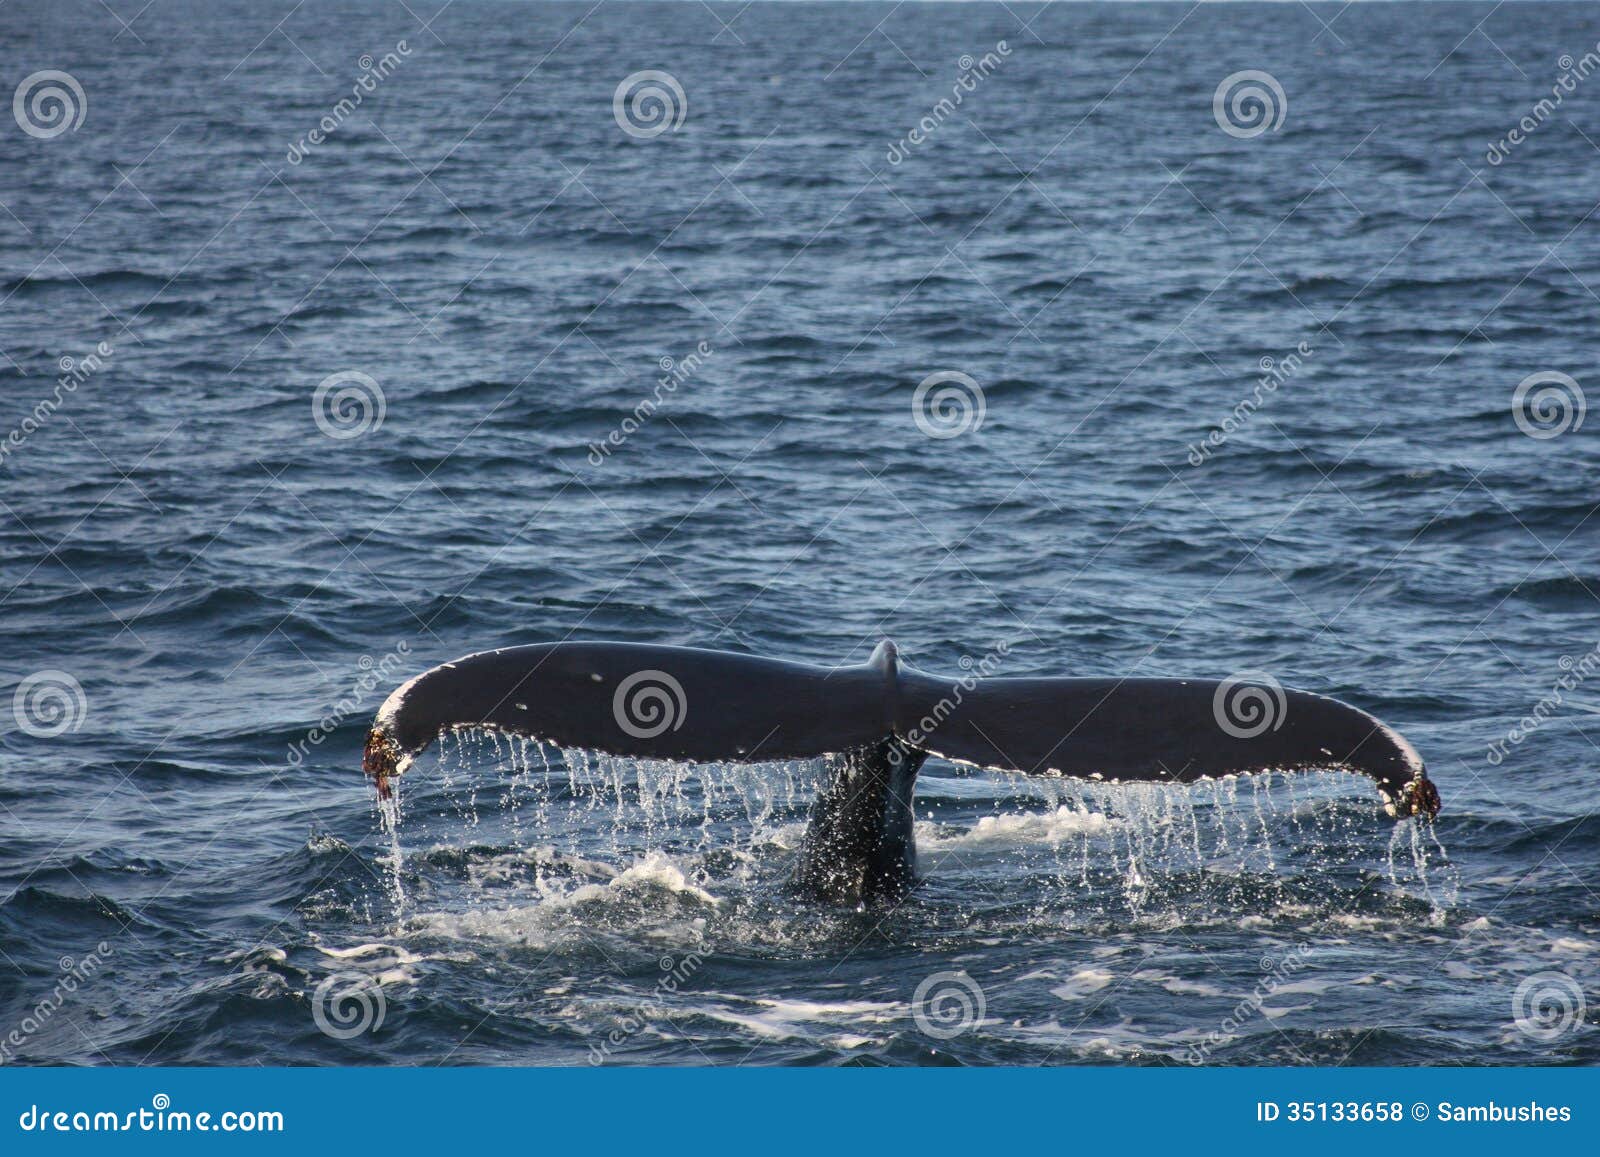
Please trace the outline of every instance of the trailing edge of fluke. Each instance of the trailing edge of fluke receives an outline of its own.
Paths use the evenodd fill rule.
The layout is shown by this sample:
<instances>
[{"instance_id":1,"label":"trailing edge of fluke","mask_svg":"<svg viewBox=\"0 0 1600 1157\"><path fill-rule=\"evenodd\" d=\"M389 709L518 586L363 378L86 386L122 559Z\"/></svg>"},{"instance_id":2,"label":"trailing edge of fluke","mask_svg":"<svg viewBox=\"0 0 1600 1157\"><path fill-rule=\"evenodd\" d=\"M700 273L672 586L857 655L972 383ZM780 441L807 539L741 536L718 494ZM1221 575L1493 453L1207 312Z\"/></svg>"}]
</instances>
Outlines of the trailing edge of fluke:
<instances>
[{"instance_id":1,"label":"trailing edge of fluke","mask_svg":"<svg viewBox=\"0 0 1600 1157\"><path fill-rule=\"evenodd\" d=\"M1394 730L1364 711L1329 697L1282 687L1268 677L1216 681L1174 679L938 677L903 666L893 643L883 642L863 666L829 668L709 650L629 643L577 642L529 645L474 654L428 670L397 688L379 709L365 745L364 768L381 793L445 729L486 729L627 757L700 762L759 762L833 755L832 776L818 796L796 873L796 887L819 898L856 901L900 893L915 880L911 800L917 772L928 755L993 769L1114 782L1186 782L1251 772L1323 769L1354 772L1374 779L1390 815L1432 819L1440 800L1416 750Z\"/></svg>"}]
</instances>

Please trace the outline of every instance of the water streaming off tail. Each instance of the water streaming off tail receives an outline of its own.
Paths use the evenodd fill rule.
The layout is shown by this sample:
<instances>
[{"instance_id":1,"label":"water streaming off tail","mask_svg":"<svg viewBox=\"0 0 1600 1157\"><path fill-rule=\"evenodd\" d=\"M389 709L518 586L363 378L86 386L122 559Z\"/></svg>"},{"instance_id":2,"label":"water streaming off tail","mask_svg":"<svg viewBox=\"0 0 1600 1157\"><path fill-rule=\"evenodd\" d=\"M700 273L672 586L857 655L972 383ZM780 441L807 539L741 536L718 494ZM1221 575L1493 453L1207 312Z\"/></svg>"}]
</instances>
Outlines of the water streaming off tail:
<instances>
[{"instance_id":1,"label":"water streaming off tail","mask_svg":"<svg viewBox=\"0 0 1600 1157\"><path fill-rule=\"evenodd\" d=\"M697 764L615 757L492 732L462 730L443 736L435 754L405 775L404 825L394 829L391 856L397 915L404 917L408 880L424 906L587 902L655 889L692 908L776 892L787 876L828 761ZM1367 892L1374 880L1444 910L1455 901L1455 874L1431 827L1383 818L1365 780L1333 773L1234 777L1190 785L1117 785L974 771L932 761L919 781L917 807L921 874L956 894L1016 896L1019 870L1042 904L1070 908L1096 893L1114 893L1122 907L1138 912L1218 895L1218 881L1304 881L1313 895L1319 882Z\"/></svg>"},{"instance_id":2,"label":"water streaming off tail","mask_svg":"<svg viewBox=\"0 0 1600 1157\"><path fill-rule=\"evenodd\" d=\"M1191 784L1114 784L986 772L954 779L934 771L918 783L918 836L925 875L970 872L1000 882L1021 870L1079 898L1111 881L1132 910L1215 893L1218 879L1324 884L1368 891L1374 878L1441 911L1455 904L1458 878L1431 825L1383 817L1366 781L1342 773L1278 773L1230 777Z\"/></svg>"},{"instance_id":3,"label":"water streaming off tail","mask_svg":"<svg viewBox=\"0 0 1600 1157\"><path fill-rule=\"evenodd\" d=\"M438 755L438 788L451 795L459 785L467 789L465 796L455 796L452 807L474 829L493 815L501 817L511 835L541 841L569 839L572 851L608 850L622 855L651 850L685 851L727 846L728 826L742 824L759 839L772 828L804 818L826 764L823 760L742 764L692 763L619 757L573 748L560 748L524 737L477 731L458 731L442 737ZM495 778L483 780L484 769Z\"/></svg>"},{"instance_id":4,"label":"water streaming off tail","mask_svg":"<svg viewBox=\"0 0 1600 1157\"><path fill-rule=\"evenodd\" d=\"M575 929L654 930L700 924L727 899L776 889L784 880L827 763L823 760L741 764L689 763L616 757L494 732L462 730L445 734L434 750L399 780L394 809L384 815L397 850L385 860L391 872L399 924L449 935L478 935L543 944L570 938Z\"/></svg>"}]
</instances>

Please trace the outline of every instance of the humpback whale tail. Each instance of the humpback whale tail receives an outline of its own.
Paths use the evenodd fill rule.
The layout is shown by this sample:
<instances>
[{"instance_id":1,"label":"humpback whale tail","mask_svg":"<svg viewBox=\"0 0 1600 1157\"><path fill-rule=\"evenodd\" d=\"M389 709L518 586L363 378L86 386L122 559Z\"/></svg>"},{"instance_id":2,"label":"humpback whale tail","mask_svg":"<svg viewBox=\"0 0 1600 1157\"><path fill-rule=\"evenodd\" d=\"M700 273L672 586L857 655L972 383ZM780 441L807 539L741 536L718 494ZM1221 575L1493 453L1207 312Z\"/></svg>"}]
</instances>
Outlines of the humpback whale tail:
<instances>
[{"instance_id":1,"label":"humpback whale tail","mask_svg":"<svg viewBox=\"0 0 1600 1157\"><path fill-rule=\"evenodd\" d=\"M490 650L435 667L397 688L381 706L367 738L363 766L381 794L443 730L460 727L496 730L626 757L695 761L758 762L834 755L831 778L817 798L796 872L795 886L816 897L855 901L899 893L914 881L912 798L917 772L929 754L992 769L1116 782L1177 782L1270 770L1331 769L1372 777L1390 815L1432 819L1440 799L1415 748L1377 718L1333 698L1282 687L1267 676L1226 680L936 677L907 667L887 640L860 666L827 668L716 651L642 644L570 642Z\"/></svg>"}]
</instances>

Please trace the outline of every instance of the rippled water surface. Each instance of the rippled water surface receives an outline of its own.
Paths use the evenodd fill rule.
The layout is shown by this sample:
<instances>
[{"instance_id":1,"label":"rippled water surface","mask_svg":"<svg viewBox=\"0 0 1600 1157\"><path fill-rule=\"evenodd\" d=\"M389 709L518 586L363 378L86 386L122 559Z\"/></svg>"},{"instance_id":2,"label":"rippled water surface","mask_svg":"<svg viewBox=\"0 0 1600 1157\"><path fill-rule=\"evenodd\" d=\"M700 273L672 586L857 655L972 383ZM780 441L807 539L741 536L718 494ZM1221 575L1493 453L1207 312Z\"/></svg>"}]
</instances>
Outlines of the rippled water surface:
<instances>
[{"instance_id":1,"label":"rippled water surface","mask_svg":"<svg viewBox=\"0 0 1600 1157\"><path fill-rule=\"evenodd\" d=\"M34 1063L1036 1064L1591 1063L1600 1057L1600 827L1596 826L1597 446L1582 394L1595 389L1600 78L1574 77L1600 37L1595 5L644 4L398 3L104 5L17 0L0 7L5 86L54 85L84 115L64 125L24 100L0 125L0 623L0 1038L7 1061ZM1445 806L1433 830L1384 819L1367 785L1328 773L1160 789L1037 782L929 763L917 799L924 885L903 905L858 912L798 904L784 889L821 765L644 765L472 734L449 737L404 778L398 828L387 831L359 771L362 732L388 689L419 669L476 649L569 637L692 644L827 663L860 662L883 636L930 672L1007 647L1004 674L1223 676L1248 669L1349 700L1396 724L1426 756ZM1213 102L1226 77L1250 70L1270 110ZM642 71L669 108L613 98Z\"/></svg>"}]
</instances>

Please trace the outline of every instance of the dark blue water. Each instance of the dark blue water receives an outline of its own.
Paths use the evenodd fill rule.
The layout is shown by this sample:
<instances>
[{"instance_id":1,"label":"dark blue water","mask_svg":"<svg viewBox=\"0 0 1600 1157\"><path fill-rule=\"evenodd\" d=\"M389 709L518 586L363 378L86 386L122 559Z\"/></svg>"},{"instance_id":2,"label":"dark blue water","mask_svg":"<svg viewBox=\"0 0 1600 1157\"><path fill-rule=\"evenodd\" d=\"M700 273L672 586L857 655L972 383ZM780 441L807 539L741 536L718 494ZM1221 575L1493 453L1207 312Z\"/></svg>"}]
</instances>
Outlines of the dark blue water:
<instances>
[{"instance_id":1,"label":"dark blue water","mask_svg":"<svg viewBox=\"0 0 1600 1157\"><path fill-rule=\"evenodd\" d=\"M16 0L0 8L5 88L57 69L80 87L82 121L0 119L0 557L4 557L0 788L0 1042L10 1063L1562 1063L1600 1059L1598 745L1599 436L1578 405L1596 386L1600 77L1577 76L1600 37L1595 5L643 4L382 3L113 5ZM576 637L696 644L825 663L858 662L886 635L928 671L1008 648L1003 673L1223 675L1250 669L1350 700L1395 723L1425 754L1446 804L1433 833L1384 819L1367 785L1332 775L1164 789L1065 789L929 764L918 800L925 886L904 905L862 913L802 907L782 892L817 768L642 769L463 737L407 775L399 832L385 833L358 765L362 732L388 689L422 667L484 647ZM671 75L669 118L624 131L612 108L619 82L646 69ZM1215 114L1218 84L1247 69L1271 75L1266 123ZM970 408L916 409L918 383L941 372Z\"/></svg>"}]
</instances>

